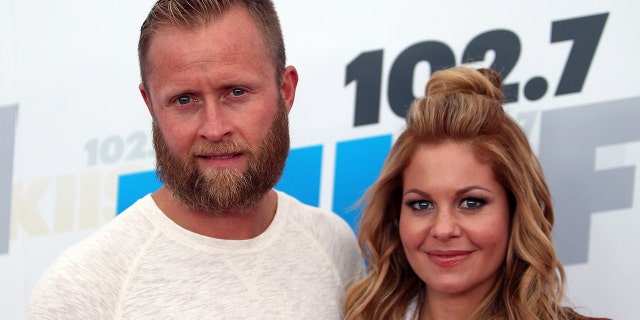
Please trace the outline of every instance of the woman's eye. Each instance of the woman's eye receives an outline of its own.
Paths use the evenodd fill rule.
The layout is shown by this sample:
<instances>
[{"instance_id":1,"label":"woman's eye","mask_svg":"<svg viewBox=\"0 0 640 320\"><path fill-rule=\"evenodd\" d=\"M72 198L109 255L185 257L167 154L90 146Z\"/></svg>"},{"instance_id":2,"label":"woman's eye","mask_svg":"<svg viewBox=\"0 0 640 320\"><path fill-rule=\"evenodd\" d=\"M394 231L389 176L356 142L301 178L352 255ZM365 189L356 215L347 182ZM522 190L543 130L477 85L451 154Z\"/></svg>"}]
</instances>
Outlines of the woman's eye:
<instances>
[{"instance_id":1,"label":"woman's eye","mask_svg":"<svg viewBox=\"0 0 640 320\"><path fill-rule=\"evenodd\" d=\"M474 209L478 208L482 206L487 202L481 199L470 198L462 200L460 207L467 209Z\"/></svg>"},{"instance_id":2,"label":"woman's eye","mask_svg":"<svg viewBox=\"0 0 640 320\"><path fill-rule=\"evenodd\" d=\"M431 202L424 200L420 200L416 201L412 201L407 204L413 209L416 210L426 210L431 209L433 208L433 204Z\"/></svg>"}]
</instances>

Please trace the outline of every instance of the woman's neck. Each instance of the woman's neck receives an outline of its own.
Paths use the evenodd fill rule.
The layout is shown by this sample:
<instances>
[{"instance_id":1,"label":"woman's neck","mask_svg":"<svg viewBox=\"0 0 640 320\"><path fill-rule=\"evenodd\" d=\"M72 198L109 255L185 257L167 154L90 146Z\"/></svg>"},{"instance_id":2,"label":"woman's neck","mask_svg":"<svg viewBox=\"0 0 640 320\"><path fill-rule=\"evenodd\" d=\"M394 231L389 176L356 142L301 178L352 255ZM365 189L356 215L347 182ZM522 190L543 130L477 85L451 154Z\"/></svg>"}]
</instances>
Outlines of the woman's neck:
<instances>
[{"instance_id":1,"label":"woman's neck","mask_svg":"<svg viewBox=\"0 0 640 320\"><path fill-rule=\"evenodd\" d=\"M485 297L486 296L470 295L463 294L459 295L452 295L430 292L428 290L420 310L420 319L423 320L458 320L468 319L480 305Z\"/></svg>"}]
</instances>

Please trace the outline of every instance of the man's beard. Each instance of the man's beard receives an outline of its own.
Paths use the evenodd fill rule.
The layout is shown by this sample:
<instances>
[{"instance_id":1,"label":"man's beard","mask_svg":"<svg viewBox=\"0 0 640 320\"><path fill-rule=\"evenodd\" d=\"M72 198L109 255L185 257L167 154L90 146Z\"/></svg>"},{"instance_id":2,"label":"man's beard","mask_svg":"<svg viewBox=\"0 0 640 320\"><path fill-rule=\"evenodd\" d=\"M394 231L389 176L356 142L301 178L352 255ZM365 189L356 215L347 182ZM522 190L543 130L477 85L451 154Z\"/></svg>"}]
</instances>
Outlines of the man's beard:
<instances>
[{"instance_id":1,"label":"man's beard","mask_svg":"<svg viewBox=\"0 0 640 320\"><path fill-rule=\"evenodd\" d=\"M156 120L153 120L153 141L156 154L156 164L158 177L173 194L179 200L186 206L192 209L210 213L217 213L229 210L244 210L256 204L278 181L282 173L289 150L289 138L288 117L284 103L281 99L277 111L270 128L263 142L257 149L252 147L245 141L226 141L217 143L203 142L193 145L184 159L170 151ZM247 158L248 166L246 170L212 168L208 168L201 172L197 164L198 154L203 155L215 153L236 153L241 152Z\"/></svg>"}]
</instances>

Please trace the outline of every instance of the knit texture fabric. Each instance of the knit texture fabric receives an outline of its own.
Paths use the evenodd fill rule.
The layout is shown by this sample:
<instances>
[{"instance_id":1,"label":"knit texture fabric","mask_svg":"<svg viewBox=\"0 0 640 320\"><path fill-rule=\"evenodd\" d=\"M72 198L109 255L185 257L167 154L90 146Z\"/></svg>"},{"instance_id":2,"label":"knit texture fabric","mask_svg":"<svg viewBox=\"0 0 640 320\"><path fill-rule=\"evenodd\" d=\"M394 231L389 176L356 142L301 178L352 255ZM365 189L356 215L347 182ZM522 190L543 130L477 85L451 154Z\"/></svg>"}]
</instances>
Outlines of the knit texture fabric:
<instances>
[{"instance_id":1,"label":"knit texture fabric","mask_svg":"<svg viewBox=\"0 0 640 320\"><path fill-rule=\"evenodd\" d=\"M145 196L95 234L65 251L42 275L32 293L27 308L27 319L321 319L340 319L342 297L349 281L364 271L363 261L352 230L342 219L333 213L303 204L282 192L278 192L278 207L274 218L267 230L257 237L247 240L224 240L206 237L183 229L165 216L156 205L150 195Z\"/></svg>"}]
</instances>

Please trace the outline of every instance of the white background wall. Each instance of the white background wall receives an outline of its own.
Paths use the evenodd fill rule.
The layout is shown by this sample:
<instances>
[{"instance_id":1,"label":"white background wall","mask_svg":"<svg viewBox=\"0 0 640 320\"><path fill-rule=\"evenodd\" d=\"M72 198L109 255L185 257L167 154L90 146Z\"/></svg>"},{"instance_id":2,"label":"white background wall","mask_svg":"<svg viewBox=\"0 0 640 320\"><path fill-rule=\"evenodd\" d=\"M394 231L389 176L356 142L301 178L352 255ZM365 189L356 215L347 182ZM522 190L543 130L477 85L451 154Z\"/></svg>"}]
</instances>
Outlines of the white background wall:
<instances>
[{"instance_id":1,"label":"white background wall","mask_svg":"<svg viewBox=\"0 0 640 320\"><path fill-rule=\"evenodd\" d=\"M640 117L639 55L640 5L632 0L610 1L583 0L545 1L416 1L338 0L316 1L274 0L282 21L289 62L297 67L300 75L299 89L291 116L292 148L323 145L321 207L332 209L335 145L340 141L391 134L395 135L402 129L402 120L389 106L387 89L390 70L402 52L418 42L437 41L451 48L459 65L466 46L478 35L493 30L508 30L520 40L521 52L505 83L520 83L517 102L506 104L510 113L522 122L536 150L552 150L553 137L567 135L593 139L586 133L603 131L608 138L605 142L579 141L542 159L551 180L587 181L585 190L575 189L576 183L551 185L555 199L570 209L555 214L583 224L565 224L562 230L569 233L569 245L587 250L583 259L567 264L568 298L584 313L620 319L635 319L640 265L640 172L640 127L619 126L614 113L624 109ZM0 314L3 319L22 319L27 298L40 274L62 250L89 235L115 216L117 175L154 169L150 141L150 118L137 89L139 80L136 49L139 27L154 1L40 0L0 0L0 109L18 106L13 152L2 150L0 156L13 165L10 190L0 190L11 194L10 225L0 217L0 236L9 237L8 249L0 253ZM551 42L552 22L608 13L608 18L581 90L570 94L554 95L572 48L572 41ZM361 53L383 50L379 122L354 127L356 82L345 85L347 68ZM141 158L112 157L99 147L115 140L128 144L141 140L147 153ZM542 132L560 110L593 112L599 119L568 121L550 137ZM526 82L537 76L545 77L549 89L540 99L530 100L523 95ZM421 95L432 68L424 61L414 67L413 95ZM563 174L562 168L593 162L587 179ZM626 167L624 184L600 179L597 174ZM599 193L596 187L606 181L611 184L611 196ZM476 66L489 66L496 55L490 51ZM596 144L589 152L575 153L576 145ZM579 210L586 203L595 203L593 211L570 210L573 202Z\"/></svg>"}]
</instances>

